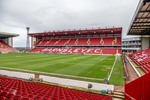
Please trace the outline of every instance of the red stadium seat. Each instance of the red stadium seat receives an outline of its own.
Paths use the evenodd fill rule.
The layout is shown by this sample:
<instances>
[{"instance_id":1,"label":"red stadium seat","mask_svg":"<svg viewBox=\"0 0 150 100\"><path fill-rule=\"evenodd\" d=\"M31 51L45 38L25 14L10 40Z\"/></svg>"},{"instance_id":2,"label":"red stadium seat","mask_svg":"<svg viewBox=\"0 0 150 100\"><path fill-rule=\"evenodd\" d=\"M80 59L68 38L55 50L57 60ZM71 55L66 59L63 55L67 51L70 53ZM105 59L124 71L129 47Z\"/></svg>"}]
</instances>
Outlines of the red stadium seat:
<instances>
[{"instance_id":1,"label":"red stadium seat","mask_svg":"<svg viewBox=\"0 0 150 100\"><path fill-rule=\"evenodd\" d=\"M70 39L60 39L60 41L54 45L61 46L66 45L66 42Z\"/></svg>"},{"instance_id":2,"label":"red stadium seat","mask_svg":"<svg viewBox=\"0 0 150 100\"><path fill-rule=\"evenodd\" d=\"M1 40L0 41L0 52L4 53L8 53L15 52L18 51L14 49L10 46Z\"/></svg>"},{"instance_id":3,"label":"red stadium seat","mask_svg":"<svg viewBox=\"0 0 150 100\"><path fill-rule=\"evenodd\" d=\"M12 78L1 76L0 77L0 82L4 83L2 84L4 85L8 84L11 86L9 87L6 87L5 91L3 91L0 95L0 100L32 100L64 100L111 100L111 97L107 96L100 95L98 94L94 94L86 92L78 91L79 90L74 90L66 88L62 88L60 87L37 83L24 81ZM8 94L7 88L16 88L16 94Z\"/></svg>"},{"instance_id":4,"label":"red stadium seat","mask_svg":"<svg viewBox=\"0 0 150 100\"><path fill-rule=\"evenodd\" d=\"M139 67L140 65L140 67L145 73L149 73L150 71L150 49L145 49L147 50L141 50L137 52L130 54L129 56Z\"/></svg>"},{"instance_id":5,"label":"red stadium seat","mask_svg":"<svg viewBox=\"0 0 150 100\"><path fill-rule=\"evenodd\" d=\"M4 96L0 96L0 100L5 100L5 97Z\"/></svg>"},{"instance_id":6,"label":"red stadium seat","mask_svg":"<svg viewBox=\"0 0 150 100\"><path fill-rule=\"evenodd\" d=\"M88 38L79 38L78 40L78 44L77 45L83 46L87 46L88 44Z\"/></svg>"},{"instance_id":7,"label":"red stadium seat","mask_svg":"<svg viewBox=\"0 0 150 100\"><path fill-rule=\"evenodd\" d=\"M69 42L65 45L71 46L69 45L73 45L72 46L76 44L76 40L78 39L71 39L67 41Z\"/></svg>"}]
</instances>

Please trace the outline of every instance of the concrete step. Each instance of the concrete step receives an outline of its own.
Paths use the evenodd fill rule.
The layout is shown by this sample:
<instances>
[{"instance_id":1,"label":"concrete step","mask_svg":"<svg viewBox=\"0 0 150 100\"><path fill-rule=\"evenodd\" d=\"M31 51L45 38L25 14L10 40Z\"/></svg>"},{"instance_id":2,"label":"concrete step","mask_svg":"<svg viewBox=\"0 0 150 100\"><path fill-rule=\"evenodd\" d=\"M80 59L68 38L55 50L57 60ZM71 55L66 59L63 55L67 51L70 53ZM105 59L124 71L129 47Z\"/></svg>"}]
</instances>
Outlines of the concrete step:
<instances>
[{"instance_id":1,"label":"concrete step","mask_svg":"<svg viewBox=\"0 0 150 100\"><path fill-rule=\"evenodd\" d=\"M124 93L122 92L116 92L115 90L114 94L117 95L125 96L124 95Z\"/></svg>"},{"instance_id":2,"label":"concrete step","mask_svg":"<svg viewBox=\"0 0 150 100\"><path fill-rule=\"evenodd\" d=\"M119 98L114 98L111 100L123 100L125 99Z\"/></svg>"},{"instance_id":3,"label":"concrete step","mask_svg":"<svg viewBox=\"0 0 150 100\"><path fill-rule=\"evenodd\" d=\"M124 96L122 95L118 95L114 94L113 97L118 98L124 99Z\"/></svg>"}]
</instances>

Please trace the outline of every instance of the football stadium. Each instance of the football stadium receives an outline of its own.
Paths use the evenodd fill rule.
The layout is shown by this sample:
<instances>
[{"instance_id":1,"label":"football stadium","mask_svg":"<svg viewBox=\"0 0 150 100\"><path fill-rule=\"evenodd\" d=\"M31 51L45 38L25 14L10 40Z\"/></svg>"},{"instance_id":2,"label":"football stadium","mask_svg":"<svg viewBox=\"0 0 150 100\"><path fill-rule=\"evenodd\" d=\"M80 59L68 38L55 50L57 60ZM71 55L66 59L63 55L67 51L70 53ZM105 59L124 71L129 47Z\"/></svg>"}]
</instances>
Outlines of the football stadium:
<instances>
[{"instance_id":1,"label":"football stadium","mask_svg":"<svg viewBox=\"0 0 150 100\"><path fill-rule=\"evenodd\" d=\"M36 32L30 32L30 27L26 27L27 34L26 47L21 50L13 47L15 37L19 38L19 34L6 32L0 32L0 100L150 100L150 94L149 96L150 88L149 86L150 82L150 16L150 0L140 0L134 14L129 27L128 25L128 30L127 35L140 36L140 42L131 42L127 40L123 43L125 43L124 47L122 46L123 32L123 27L109 27L101 28L99 27L95 28L59 30L52 31ZM130 52L127 50L122 49L128 45ZM131 51L137 47L137 45L141 48L132 52Z\"/></svg>"}]
</instances>

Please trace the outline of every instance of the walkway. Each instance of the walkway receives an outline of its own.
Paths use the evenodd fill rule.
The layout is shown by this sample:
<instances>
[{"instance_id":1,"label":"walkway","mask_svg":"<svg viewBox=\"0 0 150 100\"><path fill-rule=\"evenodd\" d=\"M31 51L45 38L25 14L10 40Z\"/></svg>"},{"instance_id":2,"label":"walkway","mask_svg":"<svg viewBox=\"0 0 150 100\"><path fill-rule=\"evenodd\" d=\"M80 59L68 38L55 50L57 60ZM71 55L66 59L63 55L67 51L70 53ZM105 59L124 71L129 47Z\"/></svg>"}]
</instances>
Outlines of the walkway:
<instances>
[{"instance_id":1,"label":"walkway","mask_svg":"<svg viewBox=\"0 0 150 100\"><path fill-rule=\"evenodd\" d=\"M100 90L98 91L103 90L110 90L114 91L114 85L110 85L98 83L90 82L75 80L71 79L67 79L55 77L47 76L43 75L39 75L41 76L39 77L43 79L43 81L59 84L69 86L73 86L81 88L87 88L89 83L93 85L92 89L95 90ZM31 74L22 72L8 71L4 70L0 70L0 74L2 75L6 75L11 77L15 77L25 79L33 78L35 77L34 74Z\"/></svg>"},{"instance_id":2,"label":"walkway","mask_svg":"<svg viewBox=\"0 0 150 100\"><path fill-rule=\"evenodd\" d=\"M129 81L128 82L132 81L138 78L138 76L136 72L134 70L126 57L125 56L126 66L129 76Z\"/></svg>"}]
</instances>

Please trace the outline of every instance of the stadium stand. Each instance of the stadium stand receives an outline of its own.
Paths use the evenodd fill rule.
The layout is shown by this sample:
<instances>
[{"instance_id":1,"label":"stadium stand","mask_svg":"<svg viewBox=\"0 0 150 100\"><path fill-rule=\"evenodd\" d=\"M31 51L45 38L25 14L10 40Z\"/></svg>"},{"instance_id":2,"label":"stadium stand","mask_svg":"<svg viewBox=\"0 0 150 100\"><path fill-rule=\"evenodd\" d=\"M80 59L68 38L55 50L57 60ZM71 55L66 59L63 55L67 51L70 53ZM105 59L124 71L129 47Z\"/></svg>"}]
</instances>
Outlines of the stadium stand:
<instances>
[{"instance_id":1,"label":"stadium stand","mask_svg":"<svg viewBox=\"0 0 150 100\"><path fill-rule=\"evenodd\" d=\"M150 71L150 47L149 49L143 50L141 50L137 52L133 53L129 55L132 60L139 66L140 66L140 67L145 73L149 73Z\"/></svg>"},{"instance_id":2,"label":"stadium stand","mask_svg":"<svg viewBox=\"0 0 150 100\"><path fill-rule=\"evenodd\" d=\"M17 51L10 46L1 40L0 41L0 52L3 53L8 53L15 52Z\"/></svg>"},{"instance_id":3,"label":"stadium stand","mask_svg":"<svg viewBox=\"0 0 150 100\"><path fill-rule=\"evenodd\" d=\"M112 100L112 97L103 95L90 93L76 90L65 88L60 87L56 86L49 85L37 83L25 81L18 79L2 76L0 76L0 100Z\"/></svg>"},{"instance_id":4,"label":"stadium stand","mask_svg":"<svg viewBox=\"0 0 150 100\"><path fill-rule=\"evenodd\" d=\"M32 41L32 47L35 46L35 48L29 51L32 52L42 52L52 54L52 53L71 54L107 54L114 55L118 53L121 54L121 44L122 46L121 40L121 36L122 28L108 28L104 29L97 29L87 30L89 29L83 30L76 30L70 31L72 30L65 31L51 32L37 33L39 34L33 33L28 34L33 38L36 38L30 40L35 40L37 41ZM36 44L33 44L34 43Z\"/></svg>"},{"instance_id":5,"label":"stadium stand","mask_svg":"<svg viewBox=\"0 0 150 100\"><path fill-rule=\"evenodd\" d=\"M125 100L150 100L150 94L149 96L150 90L150 85L149 87L150 81L150 65L149 67L150 61L150 49L146 49L149 48L150 48L150 34L149 36L150 31L150 27L148 27L149 23L150 17L147 16L150 16L150 0L140 0L129 27L128 34L129 35L140 35L141 39L141 48L142 50L135 53L129 55L129 56L137 65L141 67L141 68L145 73L146 74L133 81L129 83L125 84Z\"/></svg>"},{"instance_id":6,"label":"stadium stand","mask_svg":"<svg viewBox=\"0 0 150 100\"><path fill-rule=\"evenodd\" d=\"M4 32L0 32L0 53L8 53L17 52L17 50L13 48L12 47L13 41L13 37L16 37L20 35L12 33Z\"/></svg>"},{"instance_id":7,"label":"stadium stand","mask_svg":"<svg viewBox=\"0 0 150 100\"><path fill-rule=\"evenodd\" d=\"M72 46L76 45L81 46L88 46L86 45L90 46L94 45L95 46L105 45L106 46L112 46L116 45L117 46L118 44L118 47L121 43L121 38L78 38L80 39L76 38L74 39L59 39L45 40L41 40L39 41L34 45L39 46L54 46L52 45L62 46L66 45L67 46Z\"/></svg>"}]
</instances>

